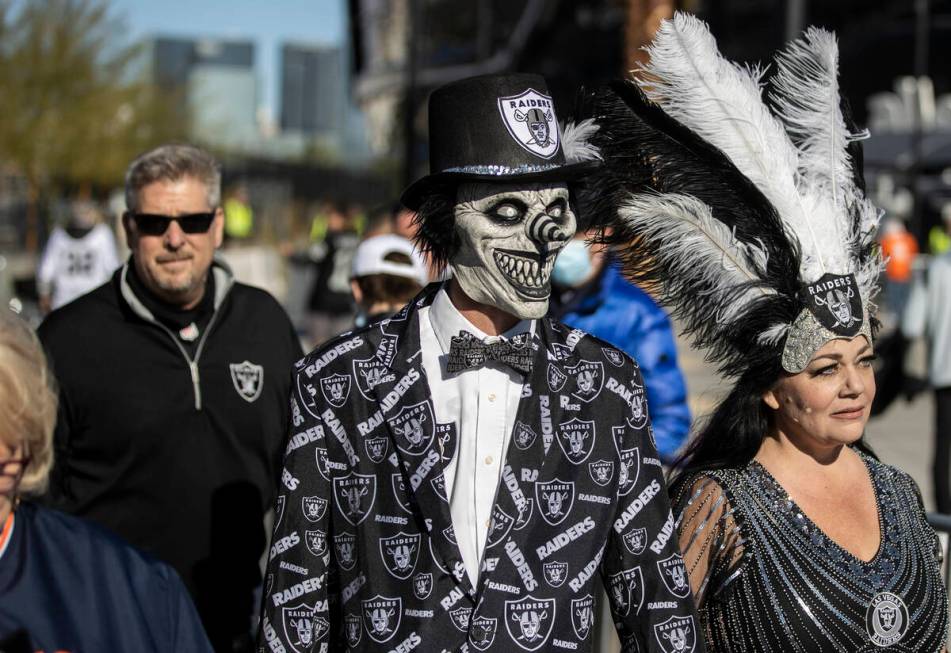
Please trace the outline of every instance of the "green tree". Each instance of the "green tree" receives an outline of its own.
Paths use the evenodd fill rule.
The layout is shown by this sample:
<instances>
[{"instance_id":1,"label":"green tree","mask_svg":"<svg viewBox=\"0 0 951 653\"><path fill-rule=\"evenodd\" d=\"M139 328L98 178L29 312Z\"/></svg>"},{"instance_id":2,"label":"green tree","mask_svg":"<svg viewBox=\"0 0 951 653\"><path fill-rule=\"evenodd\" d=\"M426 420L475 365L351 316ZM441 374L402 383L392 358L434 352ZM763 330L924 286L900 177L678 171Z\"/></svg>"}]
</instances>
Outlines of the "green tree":
<instances>
[{"instance_id":1,"label":"green tree","mask_svg":"<svg viewBox=\"0 0 951 653\"><path fill-rule=\"evenodd\" d=\"M120 184L127 164L137 154L157 144L182 137L185 133L174 109L177 98L159 91L143 74L136 75L137 63L141 62L141 46L120 43L125 26L110 15L106 0L33 0L17 3L0 0L0 162L11 164L26 178L30 197L27 224L27 247L36 248L38 204L64 185L101 187Z\"/></svg>"}]
</instances>

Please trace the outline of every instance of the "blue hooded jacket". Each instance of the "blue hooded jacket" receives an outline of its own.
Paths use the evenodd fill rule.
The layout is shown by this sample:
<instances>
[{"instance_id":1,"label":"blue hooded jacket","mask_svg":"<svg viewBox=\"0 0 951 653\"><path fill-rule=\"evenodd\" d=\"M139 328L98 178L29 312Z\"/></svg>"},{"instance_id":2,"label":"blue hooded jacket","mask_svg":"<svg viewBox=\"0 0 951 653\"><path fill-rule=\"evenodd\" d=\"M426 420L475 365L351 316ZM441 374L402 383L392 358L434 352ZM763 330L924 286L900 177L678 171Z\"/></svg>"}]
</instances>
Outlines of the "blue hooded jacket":
<instances>
[{"instance_id":1,"label":"blue hooded jacket","mask_svg":"<svg viewBox=\"0 0 951 653\"><path fill-rule=\"evenodd\" d=\"M622 277L617 264L612 262L606 265L597 279L578 291L576 295L559 309L553 309L562 322L613 344L634 358L639 365L645 381L649 409L657 447L663 462L671 462L687 437L691 422L690 412L686 400L686 385L677 361L676 348L671 323L666 313L648 294Z\"/></svg>"}]
</instances>

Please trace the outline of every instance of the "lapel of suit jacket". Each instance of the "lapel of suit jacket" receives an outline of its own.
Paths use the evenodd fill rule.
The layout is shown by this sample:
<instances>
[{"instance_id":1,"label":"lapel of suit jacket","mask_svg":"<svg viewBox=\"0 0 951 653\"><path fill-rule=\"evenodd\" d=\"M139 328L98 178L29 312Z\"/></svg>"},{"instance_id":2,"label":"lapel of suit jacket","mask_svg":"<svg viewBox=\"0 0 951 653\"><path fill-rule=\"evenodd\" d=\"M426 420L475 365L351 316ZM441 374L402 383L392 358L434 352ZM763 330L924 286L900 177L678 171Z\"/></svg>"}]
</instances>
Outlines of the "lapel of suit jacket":
<instances>
[{"instance_id":1,"label":"lapel of suit jacket","mask_svg":"<svg viewBox=\"0 0 951 653\"><path fill-rule=\"evenodd\" d=\"M536 336L533 341L537 348L533 357L532 370L525 381L503 467L501 481L496 492L489 531L482 558L508 556L516 566L519 554L527 558L531 551L521 549L519 543L531 539L532 522L540 518L534 490L536 481L544 478L546 464L557 456L556 429L563 411L557 393L549 381L549 366L554 365L560 370L563 362L556 360L563 339L554 331L550 319L537 319ZM499 565L489 569L483 569L478 577L477 606L489 580ZM538 472L525 475L523 469Z\"/></svg>"},{"instance_id":2,"label":"lapel of suit jacket","mask_svg":"<svg viewBox=\"0 0 951 653\"><path fill-rule=\"evenodd\" d=\"M444 468L428 382L423 368L420 344L418 308L431 304L439 285L432 285L408 306L408 310L381 324L382 348L394 347L392 354L384 354L384 361L393 371L397 380L392 389L384 393L379 387L374 389L378 405L400 461L404 486L418 517L422 519L420 530L429 533L432 556L441 569L450 575L469 600L474 599L475 593L467 574L456 542L445 484ZM404 386L406 391L399 397L399 389Z\"/></svg>"}]
</instances>

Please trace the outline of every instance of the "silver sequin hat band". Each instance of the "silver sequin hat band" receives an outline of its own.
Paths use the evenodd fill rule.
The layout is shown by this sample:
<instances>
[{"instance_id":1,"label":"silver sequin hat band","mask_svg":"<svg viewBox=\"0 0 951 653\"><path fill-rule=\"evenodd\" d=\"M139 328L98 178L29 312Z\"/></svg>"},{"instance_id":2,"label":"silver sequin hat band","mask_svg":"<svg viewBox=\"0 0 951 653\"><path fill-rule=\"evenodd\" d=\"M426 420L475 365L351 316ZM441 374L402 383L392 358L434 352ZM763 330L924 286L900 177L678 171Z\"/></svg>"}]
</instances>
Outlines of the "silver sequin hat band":
<instances>
[{"instance_id":1,"label":"silver sequin hat band","mask_svg":"<svg viewBox=\"0 0 951 653\"><path fill-rule=\"evenodd\" d=\"M862 306L862 324L855 336L846 336L835 332L823 326L811 311L807 308L802 310L790 327L782 355L782 367L787 372L795 374L803 371L817 351L830 341L836 339L849 339L863 335L871 345L872 341L868 307Z\"/></svg>"}]
</instances>

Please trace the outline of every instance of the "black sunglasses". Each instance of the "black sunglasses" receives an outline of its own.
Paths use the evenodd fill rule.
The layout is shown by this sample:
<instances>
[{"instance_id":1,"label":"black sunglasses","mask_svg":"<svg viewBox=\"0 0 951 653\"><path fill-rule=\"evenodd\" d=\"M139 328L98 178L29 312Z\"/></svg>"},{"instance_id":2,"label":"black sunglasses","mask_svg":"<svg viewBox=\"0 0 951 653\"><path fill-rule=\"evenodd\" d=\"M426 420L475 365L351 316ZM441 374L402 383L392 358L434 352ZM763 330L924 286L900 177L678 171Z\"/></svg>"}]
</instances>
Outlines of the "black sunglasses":
<instances>
[{"instance_id":1,"label":"black sunglasses","mask_svg":"<svg viewBox=\"0 0 951 653\"><path fill-rule=\"evenodd\" d=\"M176 221L183 232L190 234L204 233L208 231L216 214L213 210L212 212L190 214L175 216L129 212L126 214L134 220L139 231L145 235L158 236L163 235L172 221Z\"/></svg>"}]
</instances>

